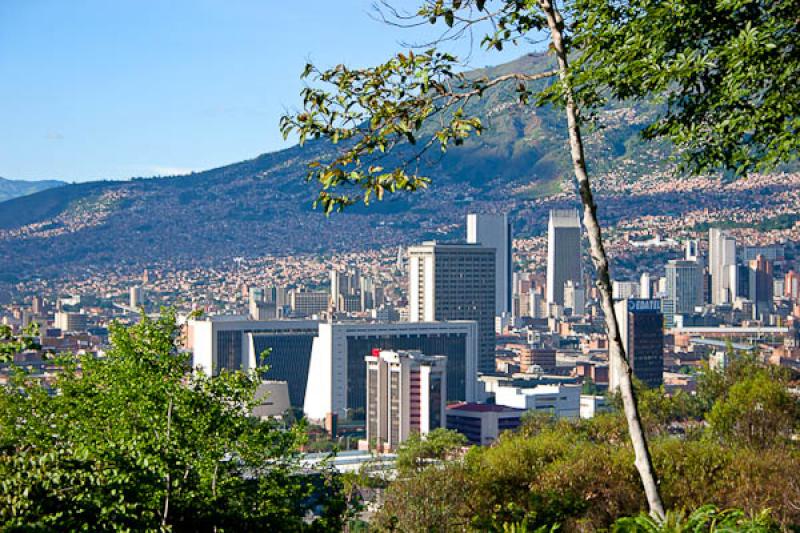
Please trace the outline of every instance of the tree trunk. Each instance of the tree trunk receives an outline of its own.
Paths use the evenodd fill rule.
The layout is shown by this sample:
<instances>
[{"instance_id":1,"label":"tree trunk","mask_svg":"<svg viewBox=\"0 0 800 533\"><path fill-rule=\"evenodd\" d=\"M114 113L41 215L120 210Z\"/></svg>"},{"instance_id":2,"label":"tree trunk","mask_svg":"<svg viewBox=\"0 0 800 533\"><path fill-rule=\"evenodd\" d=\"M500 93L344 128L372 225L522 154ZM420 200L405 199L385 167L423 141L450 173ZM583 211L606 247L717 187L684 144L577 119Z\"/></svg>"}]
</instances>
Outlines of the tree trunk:
<instances>
[{"instance_id":1,"label":"tree trunk","mask_svg":"<svg viewBox=\"0 0 800 533\"><path fill-rule=\"evenodd\" d=\"M609 342L610 365L615 365L620 371L620 390L630 436L635 454L635 463L645 491L651 515L662 521L664 517L664 510L645 434L639 414L631 377L631 369L625 353L613 304L608 259L605 252L589 177L587 172L575 98L567 80L568 70L568 58L563 39L564 21L553 0L537 0L544 13L551 33L552 46L558 61L559 75L564 87L571 156L583 206L583 222L588 235L592 259L597 273L597 284L604 314Z\"/></svg>"}]
</instances>

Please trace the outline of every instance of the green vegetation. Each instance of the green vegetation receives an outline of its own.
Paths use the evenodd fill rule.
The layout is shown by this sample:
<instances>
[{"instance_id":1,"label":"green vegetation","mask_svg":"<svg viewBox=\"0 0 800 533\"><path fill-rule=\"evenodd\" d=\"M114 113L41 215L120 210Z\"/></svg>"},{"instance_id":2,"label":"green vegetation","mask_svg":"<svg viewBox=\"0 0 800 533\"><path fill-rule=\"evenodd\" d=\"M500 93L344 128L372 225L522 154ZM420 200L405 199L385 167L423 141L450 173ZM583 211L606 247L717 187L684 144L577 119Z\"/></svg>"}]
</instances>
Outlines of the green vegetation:
<instances>
[{"instance_id":1,"label":"green vegetation","mask_svg":"<svg viewBox=\"0 0 800 533\"><path fill-rule=\"evenodd\" d=\"M18 368L12 373L10 386L0 388L0 529L7 531L167 531L339 531L346 507L339 478L327 471L307 471L298 467L298 447L306 438L303 424L286 430L273 422L256 420L248 415L258 381L256 373L225 373L214 379L191 373L188 356L177 351L175 315L166 311L158 321L146 320L128 329L116 325L111 328L112 347L105 357L71 356L54 361L64 368L48 388L39 378ZM317 520L306 521L314 513Z\"/></svg>"},{"instance_id":2,"label":"green vegetation","mask_svg":"<svg viewBox=\"0 0 800 533\"><path fill-rule=\"evenodd\" d=\"M639 390L640 409L650 439L654 463L660 477L660 487L668 512L663 524L638 514L647 508L635 470L624 418L616 411L591 420L569 421L540 416L527 417L521 431L504 434L492 448L472 448L464 457L427 463L415 461L416 468L405 470L387 489L384 507L376 518L376 525L401 531L461 531L469 528L482 531L533 530L558 524L563 531L593 531L607 527L615 531L769 531L800 525L800 512L794 504L800 497L795 469L800 468L800 447L787 437L800 427L799 401L788 393L789 376L784 372L743 357L734 361L723 373L706 368L698 375L699 389L696 395L681 393L666 397L663 390ZM417 455L420 447L416 439L401 454ZM452 456L452 450L437 457Z\"/></svg>"}]
</instances>

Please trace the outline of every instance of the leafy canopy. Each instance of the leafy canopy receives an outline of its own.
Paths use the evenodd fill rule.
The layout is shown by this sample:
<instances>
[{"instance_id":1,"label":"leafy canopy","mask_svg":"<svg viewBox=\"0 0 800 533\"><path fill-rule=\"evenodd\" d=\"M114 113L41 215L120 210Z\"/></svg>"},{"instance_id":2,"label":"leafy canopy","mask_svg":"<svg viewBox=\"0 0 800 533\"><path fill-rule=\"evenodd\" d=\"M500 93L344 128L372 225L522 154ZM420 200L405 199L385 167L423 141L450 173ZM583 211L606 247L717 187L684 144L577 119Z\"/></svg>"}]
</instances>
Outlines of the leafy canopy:
<instances>
[{"instance_id":1,"label":"leafy canopy","mask_svg":"<svg viewBox=\"0 0 800 533\"><path fill-rule=\"evenodd\" d=\"M67 356L54 361L64 369L54 379L51 390L43 386L38 377L16 368L9 387L0 388L0 529L75 530L90 527L94 530L190 530L194 531L339 529L343 505L337 480L324 473L305 472L298 467L298 446L304 439L303 425L285 431L272 422L249 417L259 379L255 373L224 373L212 379L192 372L187 354L178 351L174 313L166 311L159 320L146 319L129 329L114 324L110 331L112 347L105 357ZM303 520L313 510L321 517L310 525Z\"/></svg>"}]
</instances>

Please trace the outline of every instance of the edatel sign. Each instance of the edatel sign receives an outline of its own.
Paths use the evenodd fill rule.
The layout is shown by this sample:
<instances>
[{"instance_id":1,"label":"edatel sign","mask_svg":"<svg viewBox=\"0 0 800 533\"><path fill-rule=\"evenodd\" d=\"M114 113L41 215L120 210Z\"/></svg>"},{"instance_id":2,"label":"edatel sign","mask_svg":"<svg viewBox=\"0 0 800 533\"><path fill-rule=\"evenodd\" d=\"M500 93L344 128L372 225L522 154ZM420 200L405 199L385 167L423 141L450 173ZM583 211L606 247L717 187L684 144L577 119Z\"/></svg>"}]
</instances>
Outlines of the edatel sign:
<instances>
[{"instance_id":1,"label":"edatel sign","mask_svg":"<svg viewBox=\"0 0 800 533\"><path fill-rule=\"evenodd\" d=\"M657 299L628 299L628 303L627 307L629 312L640 313L650 313L661 312L661 300Z\"/></svg>"}]
</instances>

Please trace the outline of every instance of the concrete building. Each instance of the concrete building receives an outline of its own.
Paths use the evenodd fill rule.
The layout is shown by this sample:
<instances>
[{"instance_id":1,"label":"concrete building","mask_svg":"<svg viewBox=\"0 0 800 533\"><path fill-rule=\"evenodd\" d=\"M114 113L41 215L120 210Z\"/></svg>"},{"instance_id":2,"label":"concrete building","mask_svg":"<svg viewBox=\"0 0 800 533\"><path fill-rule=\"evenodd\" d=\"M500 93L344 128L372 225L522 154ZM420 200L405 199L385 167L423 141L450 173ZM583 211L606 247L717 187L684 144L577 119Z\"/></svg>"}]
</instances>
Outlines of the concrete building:
<instances>
[{"instance_id":1,"label":"concrete building","mask_svg":"<svg viewBox=\"0 0 800 533\"><path fill-rule=\"evenodd\" d=\"M490 214L467 214L467 242L471 244L478 244L495 249L495 314L512 313L512 291L513 271L512 248L512 234L511 227L505 214L496 215Z\"/></svg>"},{"instance_id":2,"label":"concrete building","mask_svg":"<svg viewBox=\"0 0 800 533\"><path fill-rule=\"evenodd\" d=\"M291 409L288 384L286 381L265 381L258 385L254 396L254 400L259 403L253 407L252 415L260 419L275 418L281 418Z\"/></svg>"},{"instance_id":3,"label":"concrete building","mask_svg":"<svg viewBox=\"0 0 800 533\"><path fill-rule=\"evenodd\" d=\"M59 311L55 313L54 326L64 332L83 332L87 330L88 318L86 314L80 313Z\"/></svg>"},{"instance_id":4,"label":"concrete building","mask_svg":"<svg viewBox=\"0 0 800 533\"><path fill-rule=\"evenodd\" d=\"M366 366L364 357L373 353L373 349L388 350L418 350L425 354L447 356L447 401L475 401L477 396L478 346L478 324L473 321L451 321L447 322L418 322L380 323L346 322L320 323L318 336L314 339L310 364L313 371L309 373L304 405L304 411L310 420L323 420L329 415L352 420L364 420L366 413Z\"/></svg>"},{"instance_id":5,"label":"concrete building","mask_svg":"<svg viewBox=\"0 0 800 533\"><path fill-rule=\"evenodd\" d=\"M218 375L220 371L249 370L269 365L264 375L265 379L287 381L291 404L299 407L303 405L309 372L312 346L319 329L318 322L311 320L276 320L260 321L241 316L211 317L200 320L189 320L188 325L189 346L193 354L193 366L208 375Z\"/></svg>"},{"instance_id":6,"label":"concrete building","mask_svg":"<svg viewBox=\"0 0 800 533\"><path fill-rule=\"evenodd\" d=\"M661 302L656 299L645 300L641 299L627 299L615 302L615 310L625 351L634 376L640 380L649 387L659 387L663 382L664 348L663 316L661 310ZM619 386L621 369L612 362L610 366L609 389L616 390Z\"/></svg>"},{"instance_id":7,"label":"concrete building","mask_svg":"<svg viewBox=\"0 0 800 533\"><path fill-rule=\"evenodd\" d=\"M478 325L479 347L479 371L490 372L494 370L495 344L495 249L475 244L453 244L432 241L409 248L409 321L414 322L461 320L475 320Z\"/></svg>"},{"instance_id":8,"label":"concrete building","mask_svg":"<svg viewBox=\"0 0 800 533\"><path fill-rule=\"evenodd\" d=\"M530 411L547 413L559 418L578 418L580 414L580 398L581 386L565 384L533 384L529 386L511 386L502 384L495 389L495 404Z\"/></svg>"},{"instance_id":9,"label":"concrete building","mask_svg":"<svg viewBox=\"0 0 800 533\"><path fill-rule=\"evenodd\" d=\"M736 244L734 239L718 228L709 228L709 269L711 277L711 301L714 305L733 303L732 292L735 287L730 287L730 277L728 273L731 267L736 265Z\"/></svg>"},{"instance_id":10,"label":"concrete building","mask_svg":"<svg viewBox=\"0 0 800 533\"><path fill-rule=\"evenodd\" d=\"M393 450L413 434L427 435L431 430L445 426L445 396L447 377L446 372L447 356L427 356L418 351L395 351L375 349L372 355L365 356L366 370L366 436L368 445L382 451Z\"/></svg>"},{"instance_id":11,"label":"concrete building","mask_svg":"<svg viewBox=\"0 0 800 533\"><path fill-rule=\"evenodd\" d=\"M582 276L581 259L581 228L577 210L550 210L548 226L548 247L546 300L548 304L564 305L564 286L567 281L573 281L576 285L580 284Z\"/></svg>"},{"instance_id":12,"label":"concrete building","mask_svg":"<svg viewBox=\"0 0 800 533\"><path fill-rule=\"evenodd\" d=\"M584 289L580 284L576 284L572 279L565 282L564 289L564 309L570 309L573 316L581 316L585 314L585 293Z\"/></svg>"},{"instance_id":13,"label":"concrete building","mask_svg":"<svg viewBox=\"0 0 800 533\"><path fill-rule=\"evenodd\" d=\"M464 435L470 444L477 445L491 445L503 431L515 430L520 426L525 410L494 404L483 404L460 402L446 407L447 429L455 430Z\"/></svg>"},{"instance_id":14,"label":"concrete building","mask_svg":"<svg viewBox=\"0 0 800 533\"><path fill-rule=\"evenodd\" d=\"M310 317L321 314L323 312L328 310L330 302L328 293L321 291L307 291L294 289L290 293L290 303L293 315L296 317Z\"/></svg>"}]
</instances>

